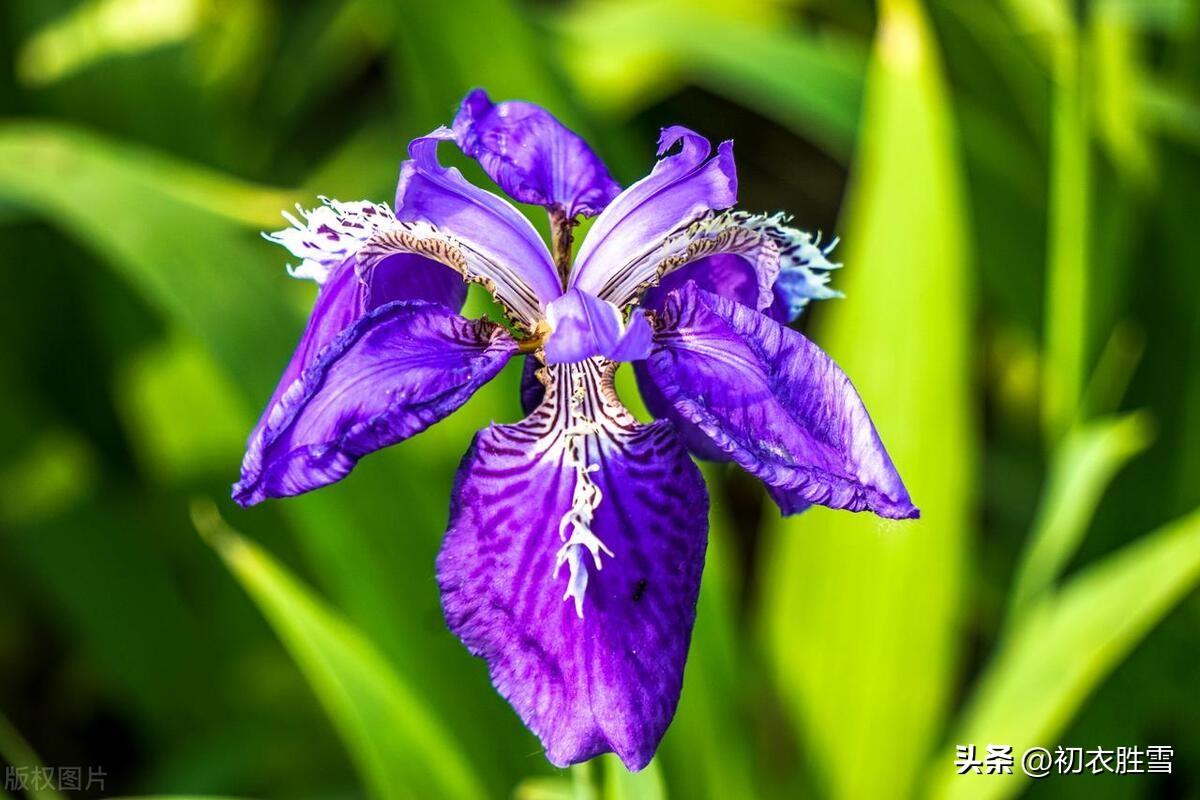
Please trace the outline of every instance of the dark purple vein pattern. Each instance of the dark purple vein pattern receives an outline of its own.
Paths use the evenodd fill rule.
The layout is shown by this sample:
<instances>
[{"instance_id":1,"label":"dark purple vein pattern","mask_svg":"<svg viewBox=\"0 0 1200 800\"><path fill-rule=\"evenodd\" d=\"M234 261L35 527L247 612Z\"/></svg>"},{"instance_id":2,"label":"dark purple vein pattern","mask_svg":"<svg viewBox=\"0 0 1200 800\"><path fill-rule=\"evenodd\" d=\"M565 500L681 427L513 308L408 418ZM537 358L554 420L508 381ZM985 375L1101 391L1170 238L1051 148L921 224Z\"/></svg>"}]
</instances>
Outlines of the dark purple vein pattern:
<instances>
[{"instance_id":1,"label":"dark purple vein pattern","mask_svg":"<svg viewBox=\"0 0 1200 800\"><path fill-rule=\"evenodd\" d=\"M447 621L473 654L486 659L494 685L544 743L551 762L563 766L612 750L633 770L647 764L676 709L692 627L707 538L707 496L700 474L666 421L642 426L620 405L611 388L612 364L594 360L550 367L553 379L539 408L519 424L493 426L481 432L463 461L453 496L450 524L437 565ZM568 567L555 565L571 527L559 533L578 493L579 468L573 466L572 447L577 447L600 496L590 528L606 549L597 551L601 569L586 552L581 565L588 573L579 613L568 593Z\"/></svg>"}]
</instances>

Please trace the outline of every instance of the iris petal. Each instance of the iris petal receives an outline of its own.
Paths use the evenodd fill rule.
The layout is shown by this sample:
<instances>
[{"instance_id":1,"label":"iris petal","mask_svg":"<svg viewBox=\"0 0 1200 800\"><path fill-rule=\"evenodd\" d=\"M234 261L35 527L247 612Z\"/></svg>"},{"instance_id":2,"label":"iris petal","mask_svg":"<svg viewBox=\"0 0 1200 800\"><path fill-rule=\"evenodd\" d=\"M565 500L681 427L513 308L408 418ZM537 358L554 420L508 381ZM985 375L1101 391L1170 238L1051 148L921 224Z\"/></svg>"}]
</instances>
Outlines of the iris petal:
<instances>
[{"instance_id":1,"label":"iris petal","mask_svg":"<svg viewBox=\"0 0 1200 800\"><path fill-rule=\"evenodd\" d=\"M483 89L476 89L465 97L452 126L458 143L465 154L477 160L489 176L510 196L518 201L547 207L570 219L580 215L595 216L621 191L603 163L582 138L567 128L542 107L524 101L508 101L494 104Z\"/></svg>"},{"instance_id":2,"label":"iris petal","mask_svg":"<svg viewBox=\"0 0 1200 800\"><path fill-rule=\"evenodd\" d=\"M599 216L580 247L567 284L622 306L632 300L641 283L654 275L654 264L646 261L648 255L658 250L668 235L685 227L712 211L729 208L736 203L737 182L731 142L723 142L711 158L711 147L707 139L685 128L676 126L664 130L659 142L659 160L650 174L618 195ZM677 144L681 144L678 152L663 156Z\"/></svg>"},{"instance_id":3,"label":"iris petal","mask_svg":"<svg viewBox=\"0 0 1200 800\"><path fill-rule=\"evenodd\" d=\"M615 361L631 361L644 358L650 351L652 331L640 309L635 309L627 323L623 323L620 309L612 304L576 289L569 289L564 295L548 305L546 318L552 331L543 349L548 363L561 363L581 361L596 356L603 356Z\"/></svg>"},{"instance_id":4,"label":"iris petal","mask_svg":"<svg viewBox=\"0 0 1200 800\"><path fill-rule=\"evenodd\" d=\"M868 510L888 518L911 518L919 515L875 430L860 397L838 365L805 337L734 301L708 293L689 284L668 296L644 375L671 408L671 415L708 440L706 444L766 482L785 513L813 503L857 511Z\"/></svg>"},{"instance_id":5,"label":"iris petal","mask_svg":"<svg viewBox=\"0 0 1200 800\"><path fill-rule=\"evenodd\" d=\"M256 437L286 391L316 359L318 353L338 335L367 312L382 305L399 300L416 300L442 304L456 311L465 301L466 285L459 274L435 261L412 254L395 254L382 259L364 275L359 275L356 252L352 249L341 263L332 265L306 260L305 265L318 264L320 271L320 289L307 325L266 409L250 438Z\"/></svg>"},{"instance_id":6,"label":"iris petal","mask_svg":"<svg viewBox=\"0 0 1200 800\"><path fill-rule=\"evenodd\" d=\"M233 498L244 506L269 498L299 494L336 481L348 474L362 456L416 434L461 406L482 384L493 378L516 351L516 342L503 328L484 320L470 321L437 304L413 301L391 303L369 312L336 336L270 407L249 442L240 482L234 486Z\"/></svg>"},{"instance_id":7,"label":"iris petal","mask_svg":"<svg viewBox=\"0 0 1200 800\"><path fill-rule=\"evenodd\" d=\"M707 497L701 476L667 422L640 425L619 405L611 386L612 366L595 361L550 367L551 379L541 406L520 424L493 426L481 432L465 458L456 482L449 527L437 565L446 621L472 653L487 660L493 683L543 743L550 761L562 767L613 750L631 770L647 764L676 709L694 617L707 534ZM584 520L596 547L576 524Z\"/></svg>"},{"instance_id":8,"label":"iris petal","mask_svg":"<svg viewBox=\"0 0 1200 800\"><path fill-rule=\"evenodd\" d=\"M783 214L751 214L735 211L709 216L667 239L640 263L629 268L628 273L646 283L658 282L647 290L643 302L649 309L658 307L670 291L692 280L700 288L735 300L780 322L789 323L795 320L811 300L840 297L841 293L829 288L830 272L842 265L828 261L827 256L835 242L821 249L819 238L791 226L789 217Z\"/></svg>"},{"instance_id":9,"label":"iris petal","mask_svg":"<svg viewBox=\"0 0 1200 800\"><path fill-rule=\"evenodd\" d=\"M396 219L411 224L404 232L376 237L373 252L416 251L454 266L473 280L484 283L517 320L531 328L541 316L542 307L562 293L561 282L546 245L532 224L509 202L466 181L457 169L443 167L437 157L438 142L455 137L451 130L443 128L410 143L410 159L402 164L396 200Z\"/></svg>"}]
</instances>

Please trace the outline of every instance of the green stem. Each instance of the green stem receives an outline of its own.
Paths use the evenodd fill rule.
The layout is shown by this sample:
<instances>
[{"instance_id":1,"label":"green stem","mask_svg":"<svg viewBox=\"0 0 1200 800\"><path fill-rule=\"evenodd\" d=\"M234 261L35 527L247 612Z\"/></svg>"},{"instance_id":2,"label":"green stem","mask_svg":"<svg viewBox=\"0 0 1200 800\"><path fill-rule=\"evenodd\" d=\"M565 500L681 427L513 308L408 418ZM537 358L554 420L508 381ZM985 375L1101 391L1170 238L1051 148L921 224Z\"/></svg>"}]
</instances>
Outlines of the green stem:
<instances>
[{"instance_id":1,"label":"green stem","mask_svg":"<svg viewBox=\"0 0 1200 800\"><path fill-rule=\"evenodd\" d=\"M551 252L561 280L565 288L570 269L573 238L573 231L576 224L576 220L567 218L560 209L554 209L549 212L551 236Z\"/></svg>"}]
</instances>

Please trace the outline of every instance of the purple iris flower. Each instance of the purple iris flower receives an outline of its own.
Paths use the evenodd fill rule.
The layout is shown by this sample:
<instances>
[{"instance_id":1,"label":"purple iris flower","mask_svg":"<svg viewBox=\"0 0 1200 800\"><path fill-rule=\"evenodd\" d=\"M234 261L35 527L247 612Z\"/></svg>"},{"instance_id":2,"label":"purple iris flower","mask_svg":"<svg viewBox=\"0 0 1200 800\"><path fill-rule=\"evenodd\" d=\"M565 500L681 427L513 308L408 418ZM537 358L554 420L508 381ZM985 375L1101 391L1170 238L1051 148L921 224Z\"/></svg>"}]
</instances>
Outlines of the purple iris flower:
<instances>
[{"instance_id":1,"label":"purple iris flower","mask_svg":"<svg viewBox=\"0 0 1200 800\"><path fill-rule=\"evenodd\" d=\"M459 469L437 572L447 623L472 653L486 659L493 683L543 743L550 761L561 767L612 751L633 771L648 763L677 708L706 549L708 500L701 474L690 456L734 462L760 479L785 515L816 504L900 519L918 515L856 391L835 362L788 325L810 300L831 297L829 252L783 217L734 211L737 183L731 142L717 146L682 126L664 129L651 173L623 191L585 142L539 106L517 101L494 104L478 89L465 99L453 124L410 143L394 205L329 201L271 237L303 261L292 272L321 286L302 339L250 440L233 498L243 505L304 492L342 479L364 455L412 436L450 414L517 355L524 356L523 421L492 425L477 434ZM439 163L437 148L444 139L454 142L514 200L547 208L553 230L549 246L514 205ZM639 388L657 421L643 425L624 408L612 385L618 362L634 362ZM510 326L460 316L467 280L484 284L508 315ZM573 228L580 214L597 218L571 260Z\"/></svg>"}]
</instances>

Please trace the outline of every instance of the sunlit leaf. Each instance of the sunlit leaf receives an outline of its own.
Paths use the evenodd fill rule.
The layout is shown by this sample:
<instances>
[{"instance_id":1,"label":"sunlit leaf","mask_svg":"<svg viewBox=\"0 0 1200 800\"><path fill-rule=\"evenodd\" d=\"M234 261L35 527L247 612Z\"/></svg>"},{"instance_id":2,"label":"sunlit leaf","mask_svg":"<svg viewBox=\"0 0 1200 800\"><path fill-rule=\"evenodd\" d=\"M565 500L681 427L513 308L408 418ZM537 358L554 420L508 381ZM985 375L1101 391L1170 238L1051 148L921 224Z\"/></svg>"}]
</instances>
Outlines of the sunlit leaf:
<instances>
[{"instance_id":1,"label":"sunlit leaf","mask_svg":"<svg viewBox=\"0 0 1200 800\"><path fill-rule=\"evenodd\" d=\"M120 409L149 474L156 480L164 482L226 469L239 460L246 437L245 421L250 415L220 369L194 340L181 336L177 336L141 355L123 371L117 387Z\"/></svg>"},{"instance_id":2,"label":"sunlit leaf","mask_svg":"<svg viewBox=\"0 0 1200 800\"><path fill-rule=\"evenodd\" d=\"M35 34L17 54L17 72L21 79L32 85L50 84L103 59L154 49L185 40L196 32L210 3L203 0L88 0Z\"/></svg>"},{"instance_id":3,"label":"sunlit leaf","mask_svg":"<svg viewBox=\"0 0 1200 800\"><path fill-rule=\"evenodd\" d=\"M604 766L604 800L666 800L668 796L661 772L656 761L652 760L644 769L637 773L630 773L616 756L609 754L602 758Z\"/></svg>"},{"instance_id":4,"label":"sunlit leaf","mask_svg":"<svg viewBox=\"0 0 1200 800\"><path fill-rule=\"evenodd\" d=\"M1118 6L1110 2L1098 4L1089 26L1091 59L1094 71L1095 116L1100 142L1104 145L1117 172L1143 184L1152 178L1155 168L1148 124L1138 112L1139 86L1145 81L1140 39L1133 19Z\"/></svg>"},{"instance_id":5,"label":"sunlit leaf","mask_svg":"<svg viewBox=\"0 0 1200 800\"><path fill-rule=\"evenodd\" d=\"M1051 589L1081 542L1103 494L1116 472L1150 443L1150 424L1145 414L1130 414L1121 417L1091 422L1072 432L1061 442L1054 455L1041 506L1022 561L1010 600L1010 621L1014 623Z\"/></svg>"},{"instance_id":6,"label":"sunlit leaf","mask_svg":"<svg viewBox=\"0 0 1200 800\"><path fill-rule=\"evenodd\" d=\"M847 298L827 302L814 338L837 360L857 386L922 516L917 523L885 523L871 516L814 509L797 518L772 524L763 563L769 578L761 594L771 662L791 713L831 797L906 797L937 738L954 684L975 456L971 425L970 299L968 255L956 141L937 48L917 2L883 2L868 74L859 154L853 168L853 189L842 229L845 267L836 277ZM887 769L877 762L886 753Z\"/></svg>"},{"instance_id":7,"label":"sunlit leaf","mask_svg":"<svg viewBox=\"0 0 1200 800\"><path fill-rule=\"evenodd\" d=\"M0 196L25 204L106 258L149 301L210 347L215 358L231 372L240 387L266 398L276 378L261 368L264 352L280 362L298 335L295 315L264 267L273 255L254 244L255 236L227 218L246 212L240 203L259 194L236 181L228 181L142 150L120 146L91 135L56 125L0 125Z\"/></svg>"},{"instance_id":8,"label":"sunlit leaf","mask_svg":"<svg viewBox=\"0 0 1200 800\"><path fill-rule=\"evenodd\" d=\"M856 41L830 33L821 34L792 25L778 7L767 2L690 4L676 0L639 0L622 3L589 2L577 5L559 23L564 36L564 58L591 101L607 112L626 113L688 82L700 84L783 123L838 155L846 155L851 149L859 108L865 53Z\"/></svg>"},{"instance_id":9,"label":"sunlit leaf","mask_svg":"<svg viewBox=\"0 0 1200 800\"><path fill-rule=\"evenodd\" d=\"M1012 743L1018 758L1028 747L1052 745L1093 689L1114 669L1147 633L1200 579L1200 512L1195 512L1135 542L1074 577L1058 594L1045 597L1028 612L980 680L962 722L952 735L951 744ZM933 797L978 800L1012 797L1022 789L1025 775L1017 768L1012 775L957 775L952 764L954 750L952 746L929 770Z\"/></svg>"},{"instance_id":10,"label":"sunlit leaf","mask_svg":"<svg viewBox=\"0 0 1200 800\"><path fill-rule=\"evenodd\" d=\"M96 478L95 458L85 442L71 432L50 430L44 432L28 451L11 453L15 460L0 469L0 522L8 525L27 523L53 516L69 507L93 489Z\"/></svg>"},{"instance_id":11,"label":"sunlit leaf","mask_svg":"<svg viewBox=\"0 0 1200 800\"><path fill-rule=\"evenodd\" d=\"M480 782L452 736L426 707L425 700L404 684L370 642L350 624L321 603L314 595L264 552L225 526L211 506L200 504L193 509L194 522L249 593L309 681L352 756L372 796L382 798L477 798L485 795Z\"/></svg>"},{"instance_id":12,"label":"sunlit leaf","mask_svg":"<svg viewBox=\"0 0 1200 800\"><path fill-rule=\"evenodd\" d=\"M736 588L740 583L729 511L723 504L720 489L723 470L706 464L705 475L710 488L709 541L695 623L679 709L665 737L657 760L661 760L674 795L693 800L756 796L759 792L754 782L754 759L752 745L742 737L730 737L728 732L743 729L749 724L746 687L752 683L751 659L746 656L747 636L738 634Z\"/></svg>"},{"instance_id":13,"label":"sunlit leaf","mask_svg":"<svg viewBox=\"0 0 1200 800\"><path fill-rule=\"evenodd\" d=\"M555 777L538 777L526 779L519 784L513 794L513 800L591 800L591 798L580 798L578 792L570 779Z\"/></svg>"}]
</instances>

